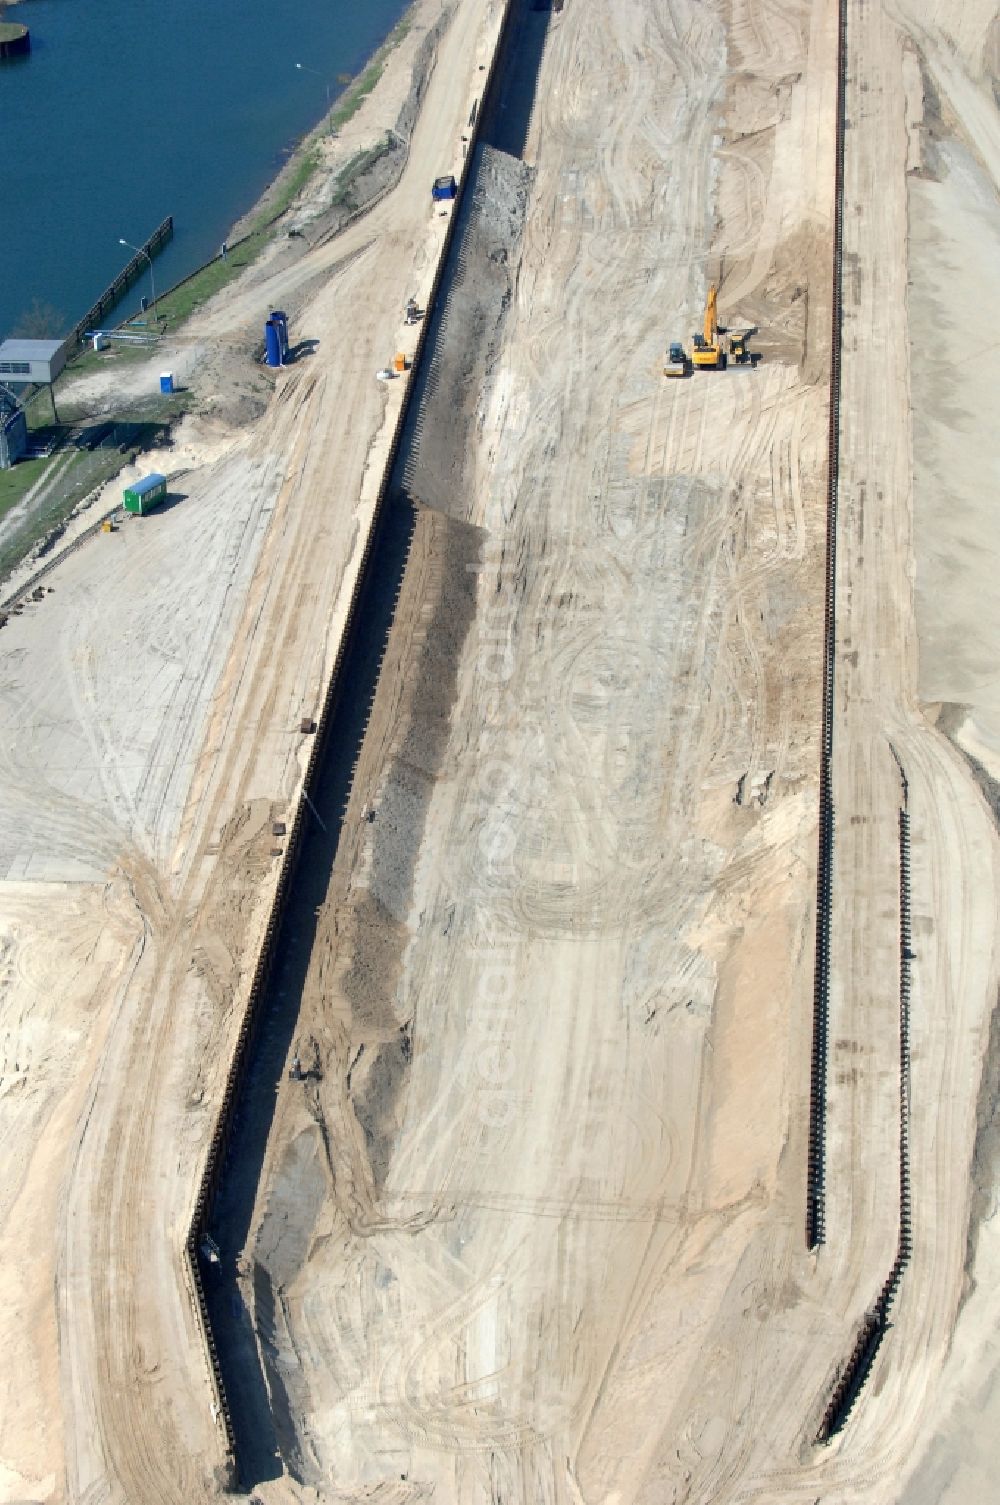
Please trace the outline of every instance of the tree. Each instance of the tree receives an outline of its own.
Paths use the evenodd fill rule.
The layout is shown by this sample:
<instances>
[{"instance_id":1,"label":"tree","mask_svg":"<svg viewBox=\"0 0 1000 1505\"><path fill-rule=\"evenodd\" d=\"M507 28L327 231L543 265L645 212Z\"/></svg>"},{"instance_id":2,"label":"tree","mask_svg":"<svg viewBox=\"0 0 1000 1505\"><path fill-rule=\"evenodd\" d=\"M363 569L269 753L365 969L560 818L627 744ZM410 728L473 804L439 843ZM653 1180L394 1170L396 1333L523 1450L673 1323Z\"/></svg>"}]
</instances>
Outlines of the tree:
<instances>
[{"instance_id":1,"label":"tree","mask_svg":"<svg viewBox=\"0 0 1000 1505\"><path fill-rule=\"evenodd\" d=\"M28 310L21 315L10 332L15 337L39 339L60 338L63 330L65 321L63 315L51 305L43 302L36 297Z\"/></svg>"}]
</instances>

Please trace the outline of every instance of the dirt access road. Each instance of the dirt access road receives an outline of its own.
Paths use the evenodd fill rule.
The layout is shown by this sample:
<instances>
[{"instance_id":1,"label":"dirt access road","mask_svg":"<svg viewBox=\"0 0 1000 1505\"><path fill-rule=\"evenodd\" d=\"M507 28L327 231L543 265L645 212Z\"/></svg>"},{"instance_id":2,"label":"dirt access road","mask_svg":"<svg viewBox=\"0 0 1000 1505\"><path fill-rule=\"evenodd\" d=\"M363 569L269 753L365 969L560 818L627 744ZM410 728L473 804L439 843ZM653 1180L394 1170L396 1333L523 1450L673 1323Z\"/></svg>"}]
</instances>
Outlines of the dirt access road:
<instances>
[{"instance_id":1,"label":"dirt access road","mask_svg":"<svg viewBox=\"0 0 1000 1505\"><path fill-rule=\"evenodd\" d=\"M207 1138L276 871L270 819L288 815L305 760L298 719L314 711L337 646L400 396L372 379L399 342L404 299L429 281L445 227L429 205L430 179L462 161L461 137L489 57L500 9L469 0L454 7L438 50L400 188L334 245L317 249L300 328L320 342L315 354L280 376L264 421L235 436L202 416L182 431L179 447L187 466L166 509L81 548L47 578L52 591L4 626L0 724L3 988L3 1347L19 1356L0 1387L0 1491L6 1499L190 1500L209 1493L222 1456L198 1333L182 1278L181 1252ZM258 291L255 318L286 291L279 278ZM414 19L425 28L439 19L443 7L428 2Z\"/></svg>"}]
</instances>

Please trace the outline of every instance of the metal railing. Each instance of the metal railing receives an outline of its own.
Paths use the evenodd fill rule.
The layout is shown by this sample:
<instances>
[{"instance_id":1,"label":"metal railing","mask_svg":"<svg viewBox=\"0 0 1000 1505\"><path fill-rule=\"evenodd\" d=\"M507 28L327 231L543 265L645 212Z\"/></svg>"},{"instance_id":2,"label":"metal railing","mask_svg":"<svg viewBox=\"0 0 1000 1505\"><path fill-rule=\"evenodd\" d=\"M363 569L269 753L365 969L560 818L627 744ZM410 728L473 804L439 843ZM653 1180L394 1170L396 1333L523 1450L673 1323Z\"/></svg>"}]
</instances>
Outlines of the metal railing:
<instances>
[{"instance_id":1,"label":"metal railing","mask_svg":"<svg viewBox=\"0 0 1000 1505\"><path fill-rule=\"evenodd\" d=\"M86 336L87 331L99 326L105 314L113 308L144 273L148 263L173 236L173 217L168 215L156 229L80 321L75 325L66 343L71 346L78 345Z\"/></svg>"}]
</instances>

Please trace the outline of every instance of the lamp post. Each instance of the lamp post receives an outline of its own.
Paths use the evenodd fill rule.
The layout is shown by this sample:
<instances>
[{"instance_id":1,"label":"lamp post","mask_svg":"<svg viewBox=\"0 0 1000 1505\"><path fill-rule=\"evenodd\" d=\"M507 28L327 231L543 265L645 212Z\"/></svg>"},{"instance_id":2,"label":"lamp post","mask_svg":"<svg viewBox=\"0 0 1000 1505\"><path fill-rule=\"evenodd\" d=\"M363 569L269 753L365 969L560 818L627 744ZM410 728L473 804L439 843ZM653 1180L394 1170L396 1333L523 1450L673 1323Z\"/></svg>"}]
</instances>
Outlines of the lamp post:
<instances>
[{"instance_id":1,"label":"lamp post","mask_svg":"<svg viewBox=\"0 0 1000 1505\"><path fill-rule=\"evenodd\" d=\"M152 259L148 252L139 247L134 245L123 238L119 238L119 244L131 249L139 255L145 256L149 264L150 268L152 299L152 308L154 321L157 321L155 282L155 278Z\"/></svg>"},{"instance_id":2,"label":"lamp post","mask_svg":"<svg viewBox=\"0 0 1000 1505\"><path fill-rule=\"evenodd\" d=\"M329 134L333 135L333 126L331 110L331 87L329 83L321 72L305 65L300 62L295 62L294 67L299 71L303 71L308 72L324 80L326 92L327 114L328 118Z\"/></svg>"}]
</instances>

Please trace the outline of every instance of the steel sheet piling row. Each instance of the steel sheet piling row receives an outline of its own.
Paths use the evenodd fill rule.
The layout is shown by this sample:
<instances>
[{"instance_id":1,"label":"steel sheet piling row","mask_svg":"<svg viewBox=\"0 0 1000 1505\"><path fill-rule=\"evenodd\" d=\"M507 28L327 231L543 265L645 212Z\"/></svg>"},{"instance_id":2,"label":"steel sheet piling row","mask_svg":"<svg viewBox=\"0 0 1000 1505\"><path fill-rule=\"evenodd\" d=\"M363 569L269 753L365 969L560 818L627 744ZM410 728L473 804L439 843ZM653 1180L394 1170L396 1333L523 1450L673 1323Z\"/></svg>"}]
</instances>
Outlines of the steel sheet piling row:
<instances>
[{"instance_id":1,"label":"steel sheet piling row","mask_svg":"<svg viewBox=\"0 0 1000 1505\"><path fill-rule=\"evenodd\" d=\"M868 1378L883 1338L889 1327L891 1310L904 1272L912 1255L912 1214L909 1147L910 1087L910 1029L911 939L910 844L907 780L901 763L892 748L899 768L903 789L903 806L899 812L899 902L900 906L899 1015L899 1105L900 1127L899 1167L899 1226L896 1258L871 1311L867 1315L826 1407L817 1436L817 1441L826 1442L843 1428Z\"/></svg>"},{"instance_id":2,"label":"steel sheet piling row","mask_svg":"<svg viewBox=\"0 0 1000 1505\"><path fill-rule=\"evenodd\" d=\"M834 819L831 773L835 683L836 579L841 381L842 294L842 258L847 22L847 0L840 0L837 75L830 399L829 407L826 553L816 919L812 1050L806 1196L806 1244L814 1250L825 1241L826 1090L829 1024L829 997Z\"/></svg>"},{"instance_id":3,"label":"steel sheet piling row","mask_svg":"<svg viewBox=\"0 0 1000 1505\"><path fill-rule=\"evenodd\" d=\"M300 850L307 798L314 786L341 691L346 653L356 636L358 603L369 576L374 546L397 460L433 309L444 278L457 219L457 210L485 110L478 108L461 174L458 199L453 204L412 362L411 377L404 394L387 457L369 531L352 592L341 641L327 687L279 875L270 912L226 1080L226 1084L195 1201L185 1249L184 1263L203 1343L217 1413L223 1428L230 1469L235 1476L238 1468L235 1434L207 1305L200 1265L200 1249L206 1235L227 1156L241 1091L274 959L275 945ZM496 86L498 66L508 34L514 0L504 0L504 11L480 100L484 104Z\"/></svg>"}]
</instances>

